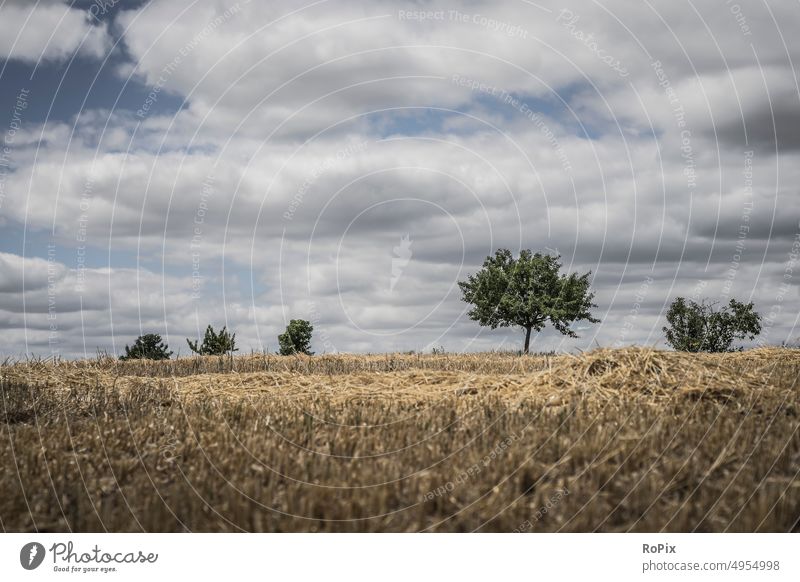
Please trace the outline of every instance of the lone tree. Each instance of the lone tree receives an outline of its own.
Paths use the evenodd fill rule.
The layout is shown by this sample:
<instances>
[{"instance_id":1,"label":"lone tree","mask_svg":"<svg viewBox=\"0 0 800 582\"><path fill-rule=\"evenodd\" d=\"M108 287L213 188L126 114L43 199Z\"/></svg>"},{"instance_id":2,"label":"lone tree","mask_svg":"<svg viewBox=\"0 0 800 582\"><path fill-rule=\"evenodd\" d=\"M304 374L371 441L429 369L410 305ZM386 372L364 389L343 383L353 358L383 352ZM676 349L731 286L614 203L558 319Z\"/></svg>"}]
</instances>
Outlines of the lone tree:
<instances>
[{"instance_id":1,"label":"lone tree","mask_svg":"<svg viewBox=\"0 0 800 582\"><path fill-rule=\"evenodd\" d=\"M132 347L125 345L125 354L120 356L119 360L145 359L156 360L168 360L174 352L168 351L168 347L162 340L160 334L146 334L138 337L135 341Z\"/></svg>"},{"instance_id":2,"label":"lone tree","mask_svg":"<svg viewBox=\"0 0 800 582\"><path fill-rule=\"evenodd\" d=\"M307 320L292 319L284 332L278 336L280 355L292 355L300 353L310 355L314 355L310 350L310 342L312 337L313 327Z\"/></svg>"},{"instance_id":3,"label":"lone tree","mask_svg":"<svg viewBox=\"0 0 800 582\"><path fill-rule=\"evenodd\" d=\"M198 346L198 341L193 342L187 338L187 342L191 351L201 356L210 355L224 355L238 350L235 346L235 334L230 334L224 326L219 333L215 332L212 326L208 324L203 340L202 344Z\"/></svg>"},{"instance_id":4,"label":"lone tree","mask_svg":"<svg viewBox=\"0 0 800 582\"><path fill-rule=\"evenodd\" d=\"M525 331L524 354L529 352L531 330L541 331L548 321L560 332L571 337L579 337L569 326L576 321L584 320L594 323L600 322L590 314L590 309L597 306L591 302L594 295L590 290L589 281L590 273L565 275L559 273L561 268L560 257L522 250L518 259L514 259L511 252L506 249L498 249L493 257L487 257L481 270L459 284L463 295L462 300L473 306L467 315L480 324L491 328L515 326L521 327Z\"/></svg>"},{"instance_id":5,"label":"lone tree","mask_svg":"<svg viewBox=\"0 0 800 582\"><path fill-rule=\"evenodd\" d=\"M734 339L754 339L761 331L761 316L755 311L753 302L747 304L731 299L727 305L719 310L715 309L715 304L704 301L700 303L679 296L672 303L666 315L668 325L663 328L667 341L675 350L691 352L730 352Z\"/></svg>"}]
</instances>

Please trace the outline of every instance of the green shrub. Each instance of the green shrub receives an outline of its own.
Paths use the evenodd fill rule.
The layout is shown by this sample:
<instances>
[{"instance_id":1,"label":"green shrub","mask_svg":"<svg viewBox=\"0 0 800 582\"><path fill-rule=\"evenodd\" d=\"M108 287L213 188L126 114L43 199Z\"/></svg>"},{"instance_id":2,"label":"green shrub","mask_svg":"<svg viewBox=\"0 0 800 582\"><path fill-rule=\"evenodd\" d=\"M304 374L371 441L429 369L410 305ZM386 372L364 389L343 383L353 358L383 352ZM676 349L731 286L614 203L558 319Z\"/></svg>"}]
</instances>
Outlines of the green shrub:
<instances>
[{"instance_id":1,"label":"green shrub","mask_svg":"<svg viewBox=\"0 0 800 582\"><path fill-rule=\"evenodd\" d=\"M157 360L168 360L174 352L168 351L168 347L162 340L160 334L146 334L138 337L135 341L132 347L125 345L125 354L119 357L120 360L146 359Z\"/></svg>"},{"instance_id":2,"label":"green shrub","mask_svg":"<svg viewBox=\"0 0 800 582\"><path fill-rule=\"evenodd\" d=\"M311 355L314 353L310 351L310 345L313 329L311 323L305 320L291 320L284 333L278 336L280 355L292 355L300 353Z\"/></svg>"},{"instance_id":3,"label":"green shrub","mask_svg":"<svg viewBox=\"0 0 800 582\"><path fill-rule=\"evenodd\" d=\"M191 351L199 355L223 355L234 352L239 350L235 346L235 334L230 334L224 326L218 334L212 326L208 324L203 340L202 344L198 346L198 341L192 342L187 338L187 342Z\"/></svg>"},{"instance_id":4,"label":"green shrub","mask_svg":"<svg viewBox=\"0 0 800 582\"><path fill-rule=\"evenodd\" d=\"M731 351L734 339L754 339L761 331L761 316L753 310L754 303L745 304L731 298L727 306L717 310L714 305L705 301L699 303L679 297L671 304L666 317L668 325L663 328L668 344L677 351L696 352L726 352Z\"/></svg>"}]
</instances>

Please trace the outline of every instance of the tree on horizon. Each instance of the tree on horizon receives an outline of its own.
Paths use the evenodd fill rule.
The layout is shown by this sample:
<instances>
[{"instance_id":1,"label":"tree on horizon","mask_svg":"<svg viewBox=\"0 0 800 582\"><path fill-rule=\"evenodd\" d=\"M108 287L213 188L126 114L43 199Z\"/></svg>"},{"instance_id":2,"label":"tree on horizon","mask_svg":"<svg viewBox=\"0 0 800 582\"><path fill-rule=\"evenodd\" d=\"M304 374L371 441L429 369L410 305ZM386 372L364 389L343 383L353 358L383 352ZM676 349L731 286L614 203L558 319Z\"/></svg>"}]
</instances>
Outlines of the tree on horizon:
<instances>
[{"instance_id":1,"label":"tree on horizon","mask_svg":"<svg viewBox=\"0 0 800 582\"><path fill-rule=\"evenodd\" d=\"M530 340L532 331L541 331L548 322L562 334L572 337L579 337L569 326L576 321L588 321L594 323L601 321L592 316L590 310L595 307L589 281L591 272L583 274L560 274L561 266L560 255L554 256L522 249L519 258L515 259L509 250L501 248L485 259L481 270L459 283L462 293L462 300L473 305L467 316L481 325L492 328L513 326L522 328L525 334L523 353L529 353Z\"/></svg>"},{"instance_id":2,"label":"tree on horizon","mask_svg":"<svg viewBox=\"0 0 800 582\"><path fill-rule=\"evenodd\" d=\"M173 352L168 350L167 344L162 341L162 337L158 334L145 334L138 337L135 341L132 347L125 345L125 354L118 358L123 361L137 359L166 360L172 356Z\"/></svg>"}]
</instances>

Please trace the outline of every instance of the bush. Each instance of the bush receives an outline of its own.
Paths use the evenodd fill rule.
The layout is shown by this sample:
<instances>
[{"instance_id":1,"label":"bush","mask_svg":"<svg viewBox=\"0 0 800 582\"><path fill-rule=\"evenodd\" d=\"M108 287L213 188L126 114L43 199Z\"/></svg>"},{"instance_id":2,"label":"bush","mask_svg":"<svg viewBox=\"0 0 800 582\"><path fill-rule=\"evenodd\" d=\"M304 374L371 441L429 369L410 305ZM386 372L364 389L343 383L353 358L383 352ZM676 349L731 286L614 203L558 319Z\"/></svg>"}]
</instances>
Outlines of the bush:
<instances>
[{"instance_id":1,"label":"bush","mask_svg":"<svg viewBox=\"0 0 800 582\"><path fill-rule=\"evenodd\" d=\"M679 297L671 304L666 317L669 325L663 328L668 344L677 351L696 352L730 352L734 339L754 339L761 331L761 316L753 310L754 303L745 304L731 298L728 305L719 310L715 309L714 305L704 301L699 303Z\"/></svg>"},{"instance_id":2,"label":"bush","mask_svg":"<svg viewBox=\"0 0 800 582\"><path fill-rule=\"evenodd\" d=\"M192 342L187 338L187 342L191 351L199 355L223 355L234 352L239 350L235 346L235 334L230 334L224 326L218 334L212 326L208 324L203 340L202 344L198 347L198 341Z\"/></svg>"},{"instance_id":3,"label":"bush","mask_svg":"<svg viewBox=\"0 0 800 582\"><path fill-rule=\"evenodd\" d=\"M307 320L291 320L284 333L279 335L278 338L280 348L279 355L292 355L300 353L311 355L314 353L310 351L310 344L313 330L313 326Z\"/></svg>"},{"instance_id":4,"label":"bush","mask_svg":"<svg viewBox=\"0 0 800 582\"><path fill-rule=\"evenodd\" d=\"M144 359L157 360L168 360L174 352L168 351L168 347L162 340L160 334L146 334L138 337L134 342L133 347L125 346L125 354L119 357L120 360Z\"/></svg>"}]
</instances>

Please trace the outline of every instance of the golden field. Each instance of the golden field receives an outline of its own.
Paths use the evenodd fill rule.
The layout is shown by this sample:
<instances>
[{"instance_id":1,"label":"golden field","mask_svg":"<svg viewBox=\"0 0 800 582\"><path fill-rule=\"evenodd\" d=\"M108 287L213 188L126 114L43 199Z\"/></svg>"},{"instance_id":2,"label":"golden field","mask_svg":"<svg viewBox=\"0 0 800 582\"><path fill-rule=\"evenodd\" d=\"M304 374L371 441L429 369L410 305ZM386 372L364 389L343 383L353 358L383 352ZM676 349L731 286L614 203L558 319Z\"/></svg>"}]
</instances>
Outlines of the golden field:
<instances>
[{"instance_id":1,"label":"golden field","mask_svg":"<svg viewBox=\"0 0 800 582\"><path fill-rule=\"evenodd\" d=\"M186 358L164 362L111 360L7 363L0 368L2 390L0 464L0 524L4 531L582 531L798 531L800 516L800 350L773 348L706 356L627 347L574 355L473 354L288 357L257 355L228 358Z\"/></svg>"}]
</instances>

